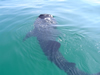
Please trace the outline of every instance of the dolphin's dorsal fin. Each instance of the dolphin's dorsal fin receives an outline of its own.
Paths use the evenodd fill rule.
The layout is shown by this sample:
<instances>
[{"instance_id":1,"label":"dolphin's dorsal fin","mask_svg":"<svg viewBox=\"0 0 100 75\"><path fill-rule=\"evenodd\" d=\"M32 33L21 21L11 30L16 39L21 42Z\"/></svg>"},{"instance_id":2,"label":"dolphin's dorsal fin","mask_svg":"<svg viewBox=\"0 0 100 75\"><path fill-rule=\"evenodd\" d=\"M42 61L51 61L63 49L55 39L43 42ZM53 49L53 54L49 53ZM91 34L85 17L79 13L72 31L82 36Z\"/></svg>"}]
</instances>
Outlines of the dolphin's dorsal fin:
<instances>
[{"instance_id":1,"label":"dolphin's dorsal fin","mask_svg":"<svg viewBox=\"0 0 100 75\"><path fill-rule=\"evenodd\" d=\"M75 67L75 65L77 64L70 62L65 65L67 65L71 67Z\"/></svg>"},{"instance_id":2,"label":"dolphin's dorsal fin","mask_svg":"<svg viewBox=\"0 0 100 75\"><path fill-rule=\"evenodd\" d=\"M46 50L50 49L50 51L56 51L54 52L58 51L58 50L60 47L60 43L56 41L49 40L47 43L47 48L46 46L47 49Z\"/></svg>"}]
</instances>

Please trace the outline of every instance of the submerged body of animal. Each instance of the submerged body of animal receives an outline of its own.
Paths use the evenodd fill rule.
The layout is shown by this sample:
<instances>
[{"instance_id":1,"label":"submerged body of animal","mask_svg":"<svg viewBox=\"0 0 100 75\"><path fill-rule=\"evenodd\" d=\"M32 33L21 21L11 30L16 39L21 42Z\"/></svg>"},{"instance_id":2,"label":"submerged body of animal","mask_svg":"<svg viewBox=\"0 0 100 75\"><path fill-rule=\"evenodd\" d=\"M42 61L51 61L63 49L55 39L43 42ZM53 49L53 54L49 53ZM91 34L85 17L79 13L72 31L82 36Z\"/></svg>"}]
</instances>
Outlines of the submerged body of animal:
<instances>
[{"instance_id":1,"label":"submerged body of animal","mask_svg":"<svg viewBox=\"0 0 100 75\"><path fill-rule=\"evenodd\" d=\"M100 75L100 73L94 74L89 74L80 70L76 67L75 63L68 62L59 51L60 45L61 45L60 43L56 41L57 35L58 37L58 33L57 26L56 28L57 23L53 16L49 14L41 14L36 20L34 24L34 29L27 33L24 39L22 40L25 40L30 37L32 36L36 37L39 42L40 46L42 49L44 53L50 61L54 63L56 65L62 70L64 70L67 74L68 75Z\"/></svg>"}]
</instances>

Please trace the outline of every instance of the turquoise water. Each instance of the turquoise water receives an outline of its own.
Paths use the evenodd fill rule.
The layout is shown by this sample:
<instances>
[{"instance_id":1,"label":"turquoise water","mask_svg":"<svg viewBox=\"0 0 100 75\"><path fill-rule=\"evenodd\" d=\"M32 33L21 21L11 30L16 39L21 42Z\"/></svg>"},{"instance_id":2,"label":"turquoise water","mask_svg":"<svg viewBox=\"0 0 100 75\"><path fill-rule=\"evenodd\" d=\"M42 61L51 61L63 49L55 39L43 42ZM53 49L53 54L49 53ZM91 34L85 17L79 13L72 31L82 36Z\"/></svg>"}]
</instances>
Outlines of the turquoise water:
<instances>
[{"instance_id":1,"label":"turquoise water","mask_svg":"<svg viewBox=\"0 0 100 75\"><path fill-rule=\"evenodd\" d=\"M10 1L4 0L0 0L0 75L66 75L66 73L58 68L55 64L49 61L42 51L36 37L32 37L23 42L24 41L22 41L25 36L27 32L34 28L33 24L37 17L42 13L46 13L54 15L54 16L58 23L58 29L60 32L59 36L57 39L61 44L60 51L66 59L67 60L71 62L76 63L76 66L81 70L88 73L95 73L100 72L100 23L100 1L98 0L38 0L33 1L29 0L21 0L23 1L18 0L12 1L14 0L8 0Z\"/></svg>"}]
</instances>

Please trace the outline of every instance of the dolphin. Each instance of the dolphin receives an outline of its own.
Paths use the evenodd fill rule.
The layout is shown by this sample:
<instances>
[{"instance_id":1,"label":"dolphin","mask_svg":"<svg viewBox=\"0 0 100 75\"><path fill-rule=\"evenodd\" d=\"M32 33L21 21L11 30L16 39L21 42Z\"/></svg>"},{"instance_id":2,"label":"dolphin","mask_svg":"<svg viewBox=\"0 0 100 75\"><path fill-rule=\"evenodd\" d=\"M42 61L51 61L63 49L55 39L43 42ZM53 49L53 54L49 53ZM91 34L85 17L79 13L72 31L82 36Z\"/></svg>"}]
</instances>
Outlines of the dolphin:
<instances>
[{"instance_id":1,"label":"dolphin","mask_svg":"<svg viewBox=\"0 0 100 75\"><path fill-rule=\"evenodd\" d=\"M100 72L96 74L89 74L80 70L77 68L75 63L70 62L66 60L60 52L59 49L61 45L60 43L56 41L56 37L57 38L59 33L56 26L57 24L57 23L53 16L49 14L40 14L34 23L34 29L27 33L23 40L25 41L26 39L33 36L36 37L40 45L40 46L42 49L45 55L47 56L48 60L49 60L55 64L59 68L67 73L67 75L100 75Z\"/></svg>"}]
</instances>

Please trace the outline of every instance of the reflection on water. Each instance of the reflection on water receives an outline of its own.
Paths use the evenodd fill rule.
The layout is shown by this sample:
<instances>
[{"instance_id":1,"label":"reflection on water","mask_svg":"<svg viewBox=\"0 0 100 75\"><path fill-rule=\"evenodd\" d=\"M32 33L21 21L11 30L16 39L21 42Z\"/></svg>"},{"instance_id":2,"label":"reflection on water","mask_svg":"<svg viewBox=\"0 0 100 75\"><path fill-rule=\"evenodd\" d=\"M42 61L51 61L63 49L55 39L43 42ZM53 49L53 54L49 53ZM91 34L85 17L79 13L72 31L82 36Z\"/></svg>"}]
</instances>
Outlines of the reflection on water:
<instances>
[{"instance_id":1,"label":"reflection on water","mask_svg":"<svg viewBox=\"0 0 100 75\"><path fill-rule=\"evenodd\" d=\"M0 75L56 75L66 75L66 73L61 70L55 65L49 61L42 51L36 37L32 37L28 39L24 42L22 40L26 34L28 32L32 29L34 28L33 24L39 14L44 13L53 14L58 23L57 28L59 31L59 36L57 39L61 44L60 51L67 60L71 62L76 63L76 65L79 69L89 73L95 73L100 72L100 59L99 61L100 53L100 34L100 25L100 13L100 1L98 0L77 0L79 1L71 0L47 0L49 1L41 0L37 1L25 0L21 1L17 0L13 1L13 0L8 1L4 0L0 0Z\"/></svg>"}]
</instances>

